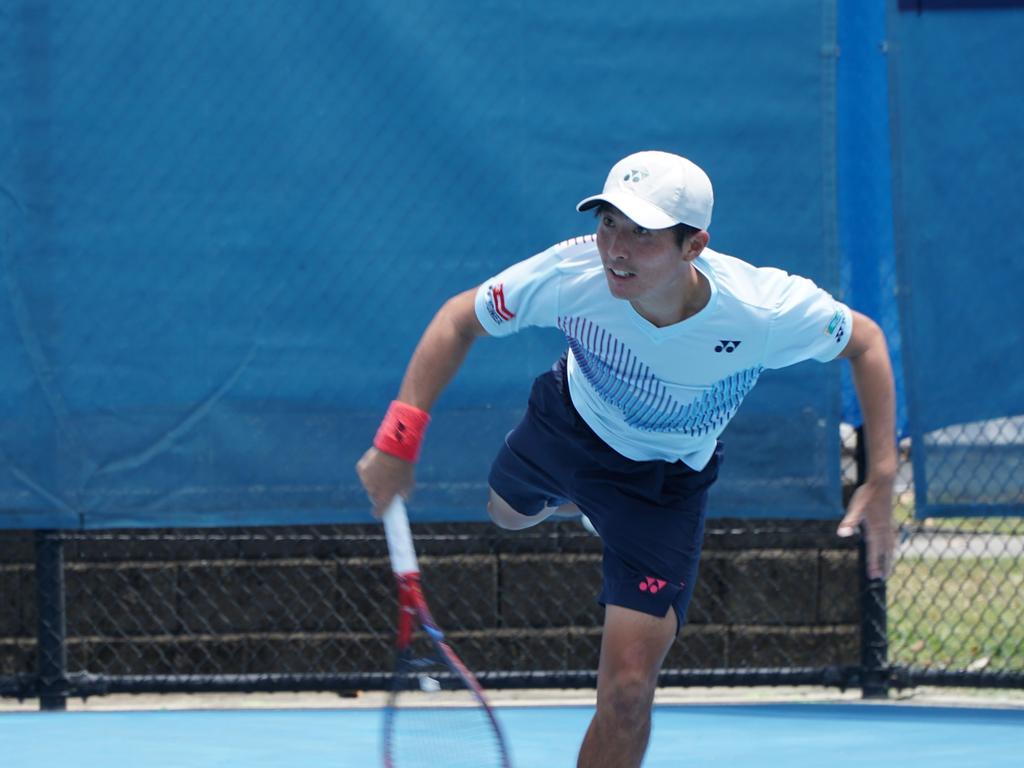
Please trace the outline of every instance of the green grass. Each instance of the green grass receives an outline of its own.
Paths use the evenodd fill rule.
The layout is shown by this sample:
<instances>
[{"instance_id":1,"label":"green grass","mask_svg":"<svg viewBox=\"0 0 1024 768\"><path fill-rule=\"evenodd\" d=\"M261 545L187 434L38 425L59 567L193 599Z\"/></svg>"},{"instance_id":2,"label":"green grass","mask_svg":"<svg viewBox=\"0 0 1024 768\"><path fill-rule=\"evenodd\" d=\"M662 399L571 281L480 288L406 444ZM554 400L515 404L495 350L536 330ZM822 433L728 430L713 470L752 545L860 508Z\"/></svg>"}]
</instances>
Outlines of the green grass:
<instances>
[{"instance_id":1,"label":"green grass","mask_svg":"<svg viewBox=\"0 0 1024 768\"><path fill-rule=\"evenodd\" d=\"M1024 519L1017 517L991 517L927 518L915 523L922 529L928 531L940 530L967 533L986 533L1024 536Z\"/></svg>"},{"instance_id":2,"label":"green grass","mask_svg":"<svg viewBox=\"0 0 1024 768\"><path fill-rule=\"evenodd\" d=\"M993 556L940 559L932 557L904 557L899 560L887 585L888 609L889 657L892 664L939 668L1019 671L1024 670L1024 558L998 555L1004 544L993 541L990 548ZM950 517L914 519L915 503L912 488L906 487L898 490L894 507L894 520L905 532L1024 537L1024 518L1009 516ZM946 544L936 543L935 554L948 550Z\"/></svg>"},{"instance_id":3,"label":"green grass","mask_svg":"<svg viewBox=\"0 0 1024 768\"><path fill-rule=\"evenodd\" d=\"M963 558L959 559L905 558L899 561L886 587L889 604L888 620L891 663L926 667L933 666L951 669L1024 670L1024 563L1015 558Z\"/></svg>"},{"instance_id":4,"label":"green grass","mask_svg":"<svg viewBox=\"0 0 1024 768\"><path fill-rule=\"evenodd\" d=\"M919 520L914 518L915 507L912 493L905 492L897 494L893 509L894 520L899 525L915 529L930 531L940 530L953 532L976 533L988 533L1024 536L1024 517L1014 516L933 517Z\"/></svg>"}]
</instances>

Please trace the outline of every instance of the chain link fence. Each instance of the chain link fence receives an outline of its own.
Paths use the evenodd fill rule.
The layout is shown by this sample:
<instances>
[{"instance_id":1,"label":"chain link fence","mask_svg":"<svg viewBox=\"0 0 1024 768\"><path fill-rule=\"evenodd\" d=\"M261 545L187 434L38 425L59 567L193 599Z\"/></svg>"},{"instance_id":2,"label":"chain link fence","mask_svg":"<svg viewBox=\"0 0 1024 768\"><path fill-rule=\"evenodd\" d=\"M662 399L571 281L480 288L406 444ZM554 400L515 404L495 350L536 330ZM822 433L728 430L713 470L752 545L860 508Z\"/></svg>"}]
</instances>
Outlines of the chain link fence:
<instances>
[{"instance_id":1,"label":"chain link fence","mask_svg":"<svg viewBox=\"0 0 1024 768\"><path fill-rule=\"evenodd\" d=\"M37 680L37 671L65 668L72 694L121 690L280 689L341 689L382 687L390 670L395 607L391 573L380 528L374 524L266 529L134 531L3 535L1 577L8 605L1 616L0 661L7 694L25 695L56 680ZM424 579L436 618L464 659L493 686L592 684L596 672L603 612L595 600L601 581L601 542L574 521L561 521L527 533L509 534L486 524L429 524L413 526ZM830 533L821 523L724 521L710 525L702 575L687 627L666 664L672 670L754 670L856 665L859 640L857 592L842 585L856 578L857 550L849 545L826 548ZM65 592L37 597L52 567L59 567ZM67 620L55 622L53 602L64 597ZM54 548L62 549L62 563L54 561Z\"/></svg>"},{"instance_id":2,"label":"chain link fence","mask_svg":"<svg viewBox=\"0 0 1024 768\"><path fill-rule=\"evenodd\" d=\"M888 632L890 664L909 671L896 680L990 686L1024 687L1024 519L1015 516L917 517L909 460L904 465L897 491L895 511L901 534L898 559L888 585ZM978 465L975 452L970 462L946 463L941 474L957 487L973 486L976 498L985 498L977 490L985 484L993 494L1006 498L1013 492L1016 504L1024 498L1012 489L1019 481L1008 482L1008 463L992 454L986 464ZM1024 432L1008 435L1004 424L1002 435L1019 443ZM903 441L904 457L910 452L910 441Z\"/></svg>"},{"instance_id":3,"label":"chain link fence","mask_svg":"<svg viewBox=\"0 0 1024 768\"><path fill-rule=\"evenodd\" d=\"M385 543L379 525L365 525L0 534L0 692L8 696L53 698L116 692L238 690L354 690L382 688L389 672L396 605ZM1024 522L1019 519L914 520L909 470L903 471L897 502L901 539L899 560L887 585L863 582L858 544L834 536L835 522L715 519L709 521L700 578L686 627L667 658L663 684L817 684L863 687L866 693L925 683L1018 686L1024 683L1024 606L1021 600ZM468 664L492 687L591 686L596 678L603 609L594 601L601 583L601 542L574 521L558 521L514 534L483 523L420 524L413 526L425 583L437 619ZM848 452L844 470L851 474L854 457Z\"/></svg>"}]
</instances>

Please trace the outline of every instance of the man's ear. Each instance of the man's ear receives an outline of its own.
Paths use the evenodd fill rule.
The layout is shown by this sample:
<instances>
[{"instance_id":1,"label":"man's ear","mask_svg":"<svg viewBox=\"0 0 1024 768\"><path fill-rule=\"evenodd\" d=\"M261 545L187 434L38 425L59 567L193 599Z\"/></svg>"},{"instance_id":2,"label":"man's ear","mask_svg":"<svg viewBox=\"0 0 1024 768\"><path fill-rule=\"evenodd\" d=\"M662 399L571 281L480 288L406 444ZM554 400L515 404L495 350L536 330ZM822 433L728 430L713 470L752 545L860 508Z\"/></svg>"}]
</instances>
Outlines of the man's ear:
<instances>
[{"instance_id":1,"label":"man's ear","mask_svg":"<svg viewBox=\"0 0 1024 768\"><path fill-rule=\"evenodd\" d=\"M685 262L690 262L697 258L707 246L710 238L709 233L705 230L700 230L686 239L683 244L683 258Z\"/></svg>"}]
</instances>

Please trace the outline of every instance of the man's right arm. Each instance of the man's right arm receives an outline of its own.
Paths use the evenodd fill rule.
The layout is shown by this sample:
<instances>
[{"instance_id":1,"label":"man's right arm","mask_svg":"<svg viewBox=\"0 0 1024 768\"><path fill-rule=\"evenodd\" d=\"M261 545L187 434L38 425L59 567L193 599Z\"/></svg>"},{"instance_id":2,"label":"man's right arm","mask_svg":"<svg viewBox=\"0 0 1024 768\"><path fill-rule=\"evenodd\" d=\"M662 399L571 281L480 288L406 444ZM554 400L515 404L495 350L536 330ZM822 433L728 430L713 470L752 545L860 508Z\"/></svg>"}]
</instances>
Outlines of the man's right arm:
<instances>
[{"instance_id":1,"label":"man's right arm","mask_svg":"<svg viewBox=\"0 0 1024 768\"><path fill-rule=\"evenodd\" d=\"M437 313L428 326L414 352L406 371L397 399L428 412L438 397L461 366L469 349L477 337L487 334L477 317L474 304L476 287L457 295L447 301Z\"/></svg>"},{"instance_id":2,"label":"man's right arm","mask_svg":"<svg viewBox=\"0 0 1024 768\"><path fill-rule=\"evenodd\" d=\"M475 288L459 294L448 300L431 321L420 340L406 370L397 400L427 413L459 369L475 339L487 333L475 314ZM414 479L414 464L371 447L357 463L357 473L373 504L375 516L379 516L395 495L408 495L412 490Z\"/></svg>"}]
</instances>

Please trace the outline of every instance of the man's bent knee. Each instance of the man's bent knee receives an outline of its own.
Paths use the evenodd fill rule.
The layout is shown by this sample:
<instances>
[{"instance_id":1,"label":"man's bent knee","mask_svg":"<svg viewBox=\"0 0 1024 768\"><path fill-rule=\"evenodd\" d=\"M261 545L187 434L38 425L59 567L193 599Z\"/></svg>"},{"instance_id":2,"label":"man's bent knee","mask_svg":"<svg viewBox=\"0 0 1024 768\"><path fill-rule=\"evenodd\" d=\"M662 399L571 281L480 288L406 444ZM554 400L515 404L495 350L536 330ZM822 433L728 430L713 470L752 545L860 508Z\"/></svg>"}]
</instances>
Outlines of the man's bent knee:
<instances>
[{"instance_id":1,"label":"man's bent knee","mask_svg":"<svg viewBox=\"0 0 1024 768\"><path fill-rule=\"evenodd\" d=\"M524 515L518 512L491 489L487 506L488 513L492 521L501 528L509 530L520 530L534 525L539 521L535 517Z\"/></svg>"}]
</instances>

